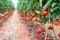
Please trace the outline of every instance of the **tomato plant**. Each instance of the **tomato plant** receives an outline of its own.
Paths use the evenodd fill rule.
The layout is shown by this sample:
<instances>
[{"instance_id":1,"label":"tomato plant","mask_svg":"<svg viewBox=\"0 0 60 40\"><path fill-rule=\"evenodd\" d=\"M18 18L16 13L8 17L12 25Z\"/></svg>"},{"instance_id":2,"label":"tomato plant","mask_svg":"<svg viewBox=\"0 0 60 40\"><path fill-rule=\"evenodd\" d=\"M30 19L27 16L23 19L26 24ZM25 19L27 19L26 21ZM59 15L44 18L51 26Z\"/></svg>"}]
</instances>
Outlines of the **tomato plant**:
<instances>
[{"instance_id":1,"label":"tomato plant","mask_svg":"<svg viewBox=\"0 0 60 40\"><path fill-rule=\"evenodd\" d=\"M21 17L22 21L23 21L23 23L26 27L30 33L30 34L28 34L28 36L32 36L33 38L32 39L37 38L37 40L51 40L52 39L52 40L55 40L56 39L57 40L58 39L58 37L60 38L60 34L56 31L60 29L58 26L60 26L60 0L18 0L18 3L17 3L17 9L15 9L14 5L13 4L11 0L6 0L4 1L4 0L0 0L0 13L1 15L0 15L0 21L1 19L6 18L10 15L10 13L13 14L14 10L17 10L20 16L19 17ZM4 14L3 17L2 14ZM48 22L48 24L46 24ZM51 37L53 35L53 37ZM51 24L53 24L51 25ZM59 36L57 37L57 36ZM54 34L54 35L53 34ZM33 35L33 36L32 35ZM59 40L60 40L60 39Z\"/></svg>"},{"instance_id":2,"label":"tomato plant","mask_svg":"<svg viewBox=\"0 0 60 40\"><path fill-rule=\"evenodd\" d=\"M57 39L57 36L56 35L58 35L56 31L57 29L56 29L56 26L60 25L60 20L59 19L60 19L60 16L59 16L60 14L59 14L60 13L59 10L60 10L60 3L59 3L60 1L59 0L30 0L28 1L28 0L25 0L25 3L24 0L22 0L20 1L20 0L18 1L19 2L17 8L19 10L19 12L22 12L23 15L20 15L20 16L23 16L23 20L25 20L25 24L27 26L28 25L28 28L30 32L32 35L35 35L35 37L33 37L33 40L34 38L37 38L38 40L51 40L51 39L54 40L54 39ZM27 13L28 14L28 16L24 16L25 15L25 13ZM52 35L54 33L53 37L51 37ZM46 24L48 22L48 24ZM51 23L52 25L50 25ZM52 31L54 32L52 33ZM26 11L26 12L23 12ZM50 32L51 32L51 35ZM27 5L27 4L29 4ZM24 3L24 4L23 4ZM21 6L20 5L21 5ZM32 29L33 29L33 30ZM48 36L49 35L49 36ZM54 38L53 38L54 37Z\"/></svg>"}]
</instances>

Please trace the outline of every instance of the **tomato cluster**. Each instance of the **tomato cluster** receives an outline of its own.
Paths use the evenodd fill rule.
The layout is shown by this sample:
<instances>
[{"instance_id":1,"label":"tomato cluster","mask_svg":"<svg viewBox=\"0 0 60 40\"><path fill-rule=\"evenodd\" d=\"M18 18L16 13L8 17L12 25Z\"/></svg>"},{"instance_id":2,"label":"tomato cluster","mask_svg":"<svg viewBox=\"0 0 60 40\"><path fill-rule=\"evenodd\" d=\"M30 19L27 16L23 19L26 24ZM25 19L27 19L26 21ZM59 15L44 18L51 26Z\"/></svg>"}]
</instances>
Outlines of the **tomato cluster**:
<instances>
[{"instance_id":1,"label":"tomato cluster","mask_svg":"<svg viewBox=\"0 0 60 40\"><path fill-rule=\"evenodd\" d=\"M10 16L14 10L8 10L6 11L2 14L1 12L0 19L4 19Z\"/></svg>"},{"instance_id":2,"label":"tomato cluster","mask_svg":"<svg viewBox=\"0 0 60 40\"><path fill-rule=\"evenodd\" d=\"M30 33L33 33L33 31L34 31L34 34L33 34L35 37L33 37L38 39L41 38L41 40L47 39L46 40L50 40L53 39L54 35L53 34L51 35L49 33L47 33L47 36L45 36L47 31L46 31L46 28L41 26L43 26L42 23L44 23L44 20L41 20L39 17L36 17L36 15L40 16L40 17L43 16L44 17L48 15L49 9L47 8L45 9L43 8L42 13L40 14L40 8L37 9L35 13L28 13L27 11L26 13L20 13L20 15L22 18L24 20L25 24L29 25L27 27L28 27L28 29L29 29ZM47 26L46 23L44 24L46 26L48 31L55 31L55 26L54 26L55 25L54 22L53 23L51 23L52 25L49 25ZM52 21L56 21L56 22L59 22L58 19L56 19ZM60 34L57 34L59 38L60 37ZM31 34L28 34L28 36L31 36ZM51 24L48 22L48 24ZM40 15L41 15L41 16ZM54 25L53 25L54 24ZM36 30L37 29L37 30ZM34 30L35 30L35 31ZM49 36L48 35L49 35ZM53 35L53 36L52 35Z\"/></svg>"}]
</instances>

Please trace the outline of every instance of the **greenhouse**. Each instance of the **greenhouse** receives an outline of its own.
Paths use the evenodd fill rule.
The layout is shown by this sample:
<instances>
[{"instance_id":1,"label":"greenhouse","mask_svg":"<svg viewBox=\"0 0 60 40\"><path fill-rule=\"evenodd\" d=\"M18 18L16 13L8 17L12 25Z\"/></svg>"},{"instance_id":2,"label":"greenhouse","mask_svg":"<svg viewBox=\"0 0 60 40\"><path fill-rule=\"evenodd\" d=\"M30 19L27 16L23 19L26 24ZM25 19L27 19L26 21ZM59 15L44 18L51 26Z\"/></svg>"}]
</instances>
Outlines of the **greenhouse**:
<instances>
[{"instance_id":1,"label":"greenhouse","mask_svg":"<svg viewBox=\"0 0 60 40\"><path fill-rule=\"evenodd\" d=\"M60 40L60 0L0 0L0 40Z\"/></svg>"}]
</instances>

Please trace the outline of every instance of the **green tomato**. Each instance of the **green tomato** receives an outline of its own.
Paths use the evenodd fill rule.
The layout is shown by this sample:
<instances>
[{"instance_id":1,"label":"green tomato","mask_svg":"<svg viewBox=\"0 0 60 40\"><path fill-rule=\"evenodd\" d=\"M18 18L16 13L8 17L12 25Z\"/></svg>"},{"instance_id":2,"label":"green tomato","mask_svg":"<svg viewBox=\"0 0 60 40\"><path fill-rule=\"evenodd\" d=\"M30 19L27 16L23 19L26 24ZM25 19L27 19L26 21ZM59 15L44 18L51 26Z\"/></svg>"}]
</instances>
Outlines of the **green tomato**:
<instances>
[{"instance_id":1,"label":"green tomato","mask_svg":"<svg viewBox=\"0 0 60 40\"><path fill-rule=\"evenodd\" d=\"M40 11L36 10L36 14L39 15L40 13Z\"/></svg>"}]
</instances>

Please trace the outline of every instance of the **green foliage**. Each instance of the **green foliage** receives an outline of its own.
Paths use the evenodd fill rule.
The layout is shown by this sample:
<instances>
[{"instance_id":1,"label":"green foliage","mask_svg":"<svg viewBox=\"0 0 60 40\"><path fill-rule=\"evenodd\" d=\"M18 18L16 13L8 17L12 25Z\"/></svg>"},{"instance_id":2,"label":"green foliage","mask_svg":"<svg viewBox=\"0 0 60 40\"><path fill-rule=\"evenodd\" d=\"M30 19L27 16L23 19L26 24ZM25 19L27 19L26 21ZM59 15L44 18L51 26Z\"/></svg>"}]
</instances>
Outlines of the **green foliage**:
<instances>
[{"instance_id":1,"label":"green foliage","mask_svg":"<svg viewBox=\"0 0 60 40\"><path fill-rule=\"evenodd\" d=\"M17 10L18 9L21 13L22 11L27 9L27 6L28 0L18 0Z\"/></svg>"},{"instance_id":2,"label":"green foliage","mask_svg":"<svg viewBox=\"0 0 60 40\"><path fill-rule=\"evenodd\" d=\"M49 20L49 18L50 17L50 20L50 21L57 16L60 18L60 0L47 0L44 5L43 7L46 8L47 6L50 10L49 9L50 15L51 16L49 16L49 12L48 14L48 17L45 17L45 19ZM43 0L43 2L44 2L44 1Z\"/></svg>"},{"instance_id":3,"label":"green foliage","mask_svg":"<svg viewBox=\"0 0 60 40\"><path fill-rule=\"evenodd\" d=\"M7 10L11 9L15 9L13 4L11 0L0 0L0 10L6 11Z\"/></svg>"},{"instance_id":4,"label":"green foliage","mask_svg":"<svg viewBox=\"0 0 60 40\"><path fill-rule=\"evenodd\" d=\"M18 3L17 9L21 12L23 12L23 10L24 10L28 11L26 10L30 11L35 12L37 8L41 8L40 9L41 14L43 11L42 9L48 7L49 9L48 15L47 16L43 18L39 15L36 16L40 18L40 19L44 19L46 21L50 20L50 21L57 16L60 18L60 0L19 0ZM50 12L50 13L49 14L49 12ZM49 17L49 15L50 15L50 16Z\"/></svg>"}]
</instances>

